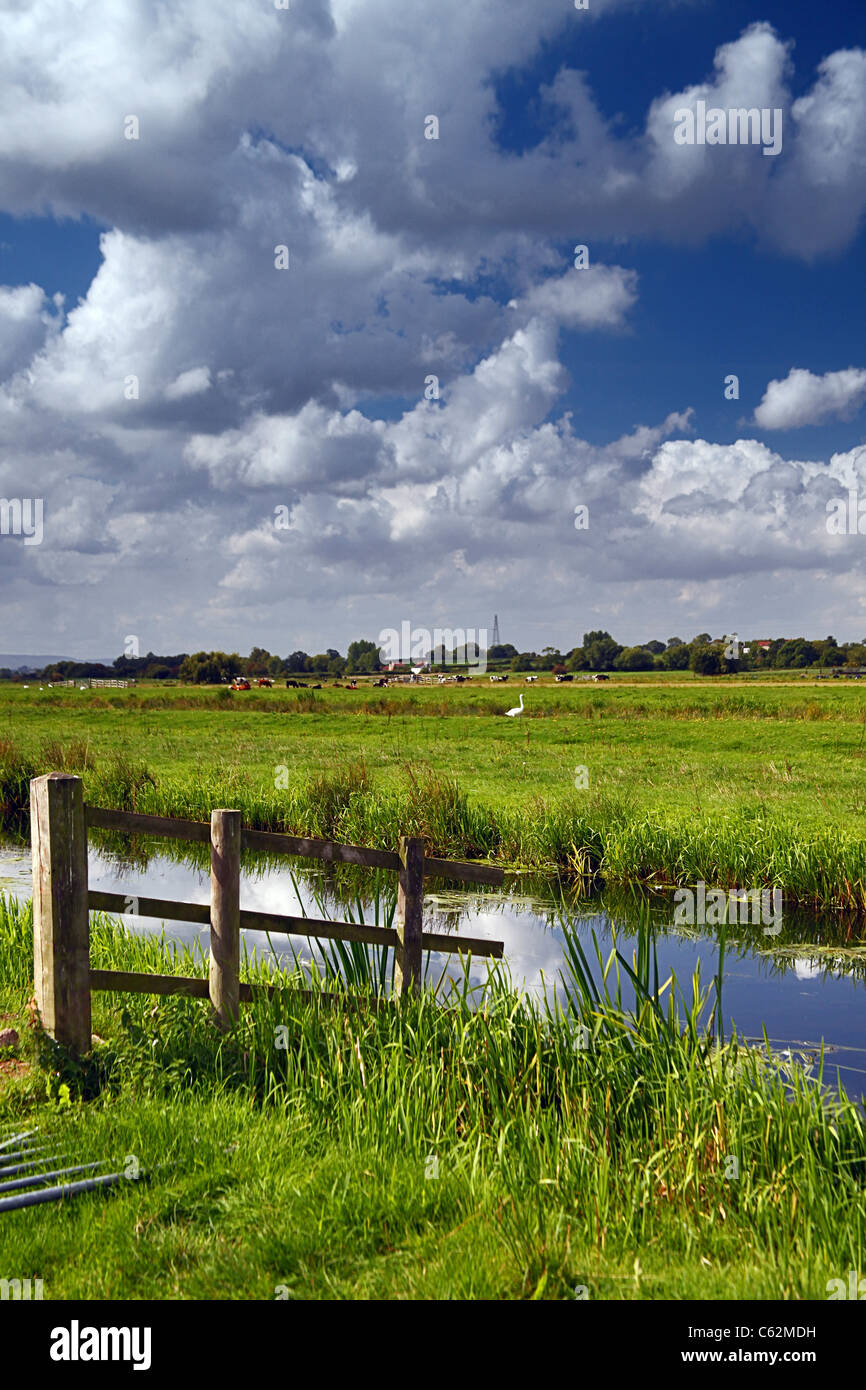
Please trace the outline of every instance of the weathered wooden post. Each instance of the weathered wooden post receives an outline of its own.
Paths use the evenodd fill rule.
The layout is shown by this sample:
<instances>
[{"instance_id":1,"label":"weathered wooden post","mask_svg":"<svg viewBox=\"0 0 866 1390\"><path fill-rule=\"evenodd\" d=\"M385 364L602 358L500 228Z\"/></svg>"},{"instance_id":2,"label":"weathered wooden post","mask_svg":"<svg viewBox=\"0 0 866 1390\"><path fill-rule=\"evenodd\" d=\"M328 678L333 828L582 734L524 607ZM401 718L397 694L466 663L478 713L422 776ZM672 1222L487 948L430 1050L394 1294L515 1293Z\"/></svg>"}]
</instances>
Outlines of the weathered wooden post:
<instances>
[{"instance_id":1,"label":"weathered wooden post","mask_svg":"<svg viewBox=\"0 0 866 1390\"><path fill-rule=\"evenodd\" d=\"M31 779L31 829L33 886L34 976L36 1002L44 1030L57 1041L78 1055L91 1051L91 1021L87 841L81 778L56 772Z\"/></svg>"},{"instance_id":2,"label":"weathered wooden post","mask_svg":"<svg viewBox=\"0 0 866 1390\"><path fill-rule=\"evenodd\" d=\"M424 855L422 839L402 836L399 851L402 866L399 872L399 884L396 922L397 944L395 954L394 986L397 996L419 995L421 987L422 961L422 939L423 865Z\"/></svg>"},{"instance_id":3,"label":"weathered wooden post","mask_svg":"<svg viewBox=\"0 0 866 1390\"><path fill-rule=\"evenodd\" d=\"M237 810L214 809L211 816L210 943L209 994L217 1025L225 1031L237 1020L239 1008L239 943L240 919L241 812Z\"/></svg>"}]
</instances>

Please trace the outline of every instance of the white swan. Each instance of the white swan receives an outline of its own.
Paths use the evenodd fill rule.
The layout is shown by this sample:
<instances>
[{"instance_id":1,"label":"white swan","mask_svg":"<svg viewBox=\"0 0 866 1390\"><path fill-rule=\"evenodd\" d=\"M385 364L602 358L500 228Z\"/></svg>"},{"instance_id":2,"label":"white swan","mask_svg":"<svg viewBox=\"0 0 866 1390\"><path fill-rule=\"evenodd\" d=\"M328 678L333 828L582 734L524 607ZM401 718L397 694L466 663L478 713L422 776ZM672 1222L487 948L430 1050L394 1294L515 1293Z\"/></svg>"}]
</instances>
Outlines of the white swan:
<instances>
[{"instance_id":1,"label":"white swan","mask_svg":"<svg viewBox=\"0 0 866 1390\"><path fill-rule=\"evenodd\" d=\"M513 708L506 712L506 716L509 717L518 716L524 712L523 695L521 692L519 699L519 706Z\"/></svg>"}]
</instances>

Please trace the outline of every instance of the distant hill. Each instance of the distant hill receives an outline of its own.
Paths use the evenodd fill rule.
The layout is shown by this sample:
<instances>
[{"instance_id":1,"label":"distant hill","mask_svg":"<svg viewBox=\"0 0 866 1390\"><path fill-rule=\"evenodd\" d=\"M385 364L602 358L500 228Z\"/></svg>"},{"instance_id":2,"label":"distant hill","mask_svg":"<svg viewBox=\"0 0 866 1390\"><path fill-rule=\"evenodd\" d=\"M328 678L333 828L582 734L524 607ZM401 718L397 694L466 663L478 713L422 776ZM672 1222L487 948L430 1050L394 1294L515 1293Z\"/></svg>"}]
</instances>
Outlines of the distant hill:
<instances>
[{"instance_id":1,"label":"distant hill","mask_svg":"<svg viewBox=\"0 0 866 1390\"><path fill-rule=\"evenodd\" d=\"M110 666L116 658L80 657L34 654L10 654L0 653L0 668L6 668L16 670L24 667L30 670L39 670L58 661L95 662Z\"/></svg>"}]
</instances>

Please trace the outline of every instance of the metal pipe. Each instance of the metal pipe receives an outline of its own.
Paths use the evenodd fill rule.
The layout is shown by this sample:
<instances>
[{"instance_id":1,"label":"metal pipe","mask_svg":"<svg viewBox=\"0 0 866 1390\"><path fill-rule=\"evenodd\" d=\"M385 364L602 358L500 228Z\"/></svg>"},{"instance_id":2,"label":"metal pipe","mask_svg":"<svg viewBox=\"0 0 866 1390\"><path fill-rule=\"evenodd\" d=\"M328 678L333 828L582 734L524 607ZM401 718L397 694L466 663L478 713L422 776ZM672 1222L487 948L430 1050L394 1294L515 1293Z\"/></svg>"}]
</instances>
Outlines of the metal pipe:
<instances>
[{"instance_id":1,"label":"metal pipe","mask_svg":"<svg viewBox=\"0 0 866 1390\"><path fill-rule=\"evenodd\" d=\"M123 1180L125 1175L121 1172L64 1185L55 1186L0 1199L0 1211L14 1210L61 1199L103 1187L111 1186Z\"/></svg>"},{"instance_id":2,"label":"metal pipe","mask_svg":"<svg viewBox=\"0 0 866 1390\"><path fill-rule=\"evenodd\" d=\"M7 1165L0 1165L0 1177L9 1178L30 1168L31 1169L47 1162L66 1157L67 1155L60 1153L22 1163Z\"/></svg>"},{"instance_id":3,"label":"metal pipe","mask_svg":"<svg viewBox=\"0 0 866 1390\"><path fill-rule=\"evenodd\" d=\"M43 1152L51 1146L47 1145L36 1147L28 1146L19 1150L11 1151L2 1154L2 1161L0 1161L0 1169L8 1162Z\"/></svg>"},{"instance_id":4,"label":"metal pipe","mask_svg":"<svg viewBox=\"0 0 866 1390\"><path fill-rule=\"evenodd\" d=\"M6 1182L0 1183L0 1192L12 1191L33 1186L48 1178L64 1176L70 1173L80 1172L100 1166L106 1161L104 1160L74 1166L66 1169L51 1170L38 1175Z\"/></svg>"},{"instance_id":5,"label":"metal pipe","mask_svg":"<svg viewBox=\"0 0 866 1390\"><path fill-rule=\"evenodd\" d=\"M32 1129L34 1130L19 1133L12 1136L8 1139L0 1143L0 1150L7 1148L12 1144L20 1140L27 1138L31 1135L36 1133L38 1129Z\"/></svg>"}]
</instances>

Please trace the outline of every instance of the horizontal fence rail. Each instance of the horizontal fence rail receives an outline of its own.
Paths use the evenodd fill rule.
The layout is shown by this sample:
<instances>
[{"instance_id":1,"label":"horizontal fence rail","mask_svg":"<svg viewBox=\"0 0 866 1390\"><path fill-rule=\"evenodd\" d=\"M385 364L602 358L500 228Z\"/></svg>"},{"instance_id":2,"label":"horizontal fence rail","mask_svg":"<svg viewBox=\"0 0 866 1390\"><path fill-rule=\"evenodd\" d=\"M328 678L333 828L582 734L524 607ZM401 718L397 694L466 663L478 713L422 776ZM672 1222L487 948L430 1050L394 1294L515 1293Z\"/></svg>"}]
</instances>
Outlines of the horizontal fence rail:
<instances>
[{"instance_id":1,"label":"horizontal fence rail","mask_svg":"<svg viewBox=\"0 0 866 1390\"><path fill-rule=\"evenodd\" d=\"M328 862L342 862L367 867L400 871L402 861L397 853L318 839L242 828L241 848L259 853L321 859ZM211 826L206 822L161 817L108 809L87 805L85 811L87 828L146 834L206 843L211 840ZM504 883L504 870L487 864L448 860L424 856L424 875L498 886Z\"/></svg>"},{"instance_id":2,"label":"horizontal fence rail","mask_svg":"<svg viewBox=\"0 0 866 1390\"><path fill-rule=\"evenodd\" d=\"M242 833L242 845L244 849L272 854L321 859L327 862L341 862L367 867L400 871L401 863L399 855L392 852L347 845L311 838L296 837L283 834L244 829Z\"/></svg>"},{"instance_id":3,"label":"horizontal fence rail","mask_svg":"<svg viewBox=\"0 0 866 1390\"><path fill-rule=\"evenodd\" d=\"M396 947L397 929L321 919L242 909L239 914L241 929L310 937L340 939L390 947ZM91 890L87 893L89 909L118 914L163 918L167 917L207 925L210 921L209 905L141 897ZM503 943L485 938L456 937L450 934L422 932L421 939L423 949L502 958Z\"/></svg>"},{"instance_id":4,"label":"horizontal fence rail","mask_svg":"<svg viewBox=\"0 0 866 1390\"><path fill-rule=\"evenodd\" d=\"M213 810L210 823L84 805L82 779L56 772L31 781L35 992L43 1028L58 1041L79 1053L90 1049L91 991L120 991L210 999L216 1024L226 1029L237 1017L239 1003L283 992L280 985L251 985L239 980L239 940L241 930L364 943L394 949L394 991L402 997L420 992L423 950L502 959L503 942L422 930L423 883L425 876L501 887L505 871L492 865L425 856L421 839L401 836L399 853L245 828L239 810ZM394 926L384 927L240 909L241 852L246 851L352 864L398 872L398 901ZM87 833L92 830L151 835L211 845L210 901L199 903L89 890L87 880ZM88 916L91 911L174 919L210 927L209 977L205 978L90 969ZM339 994L292 989L292 998L379 1008L390 1002L376 997L355 999Z\"/></svg>"},{"instance_id":5,"label":"horizontal fence rail","mask_svg":"<svg viewBox=\"0 0 866 1390\"><path fill-rule=\"evenodd\" d=\"M161 837L209 843L211 828L207 822L203 822L146 815L86 805L84 809L87 829L99 829L148 834Z\"/></svg>"},{"instance_id":6,"label":"horizontal fence rail","mask_svg":"<svg viewBox=\"0 0 866 1390\"><path fill-rule=\"evenodd\" d=\"M164 996L177 995L203 999L209 999L209 979L202 977L190 977L104 970L91 971L91 989L97 991L136 993ZM245 982L239 982L239 1002L248 1003L258 996L271 998L279 994L289 994L292 1000L298 1002L318 1002L326 1005L353 1006L376 1009L386 1006L390 1001L375 996L360 998L318 990L284 989L278 985L251 985Z\"/></svg>"}]
</instances>

